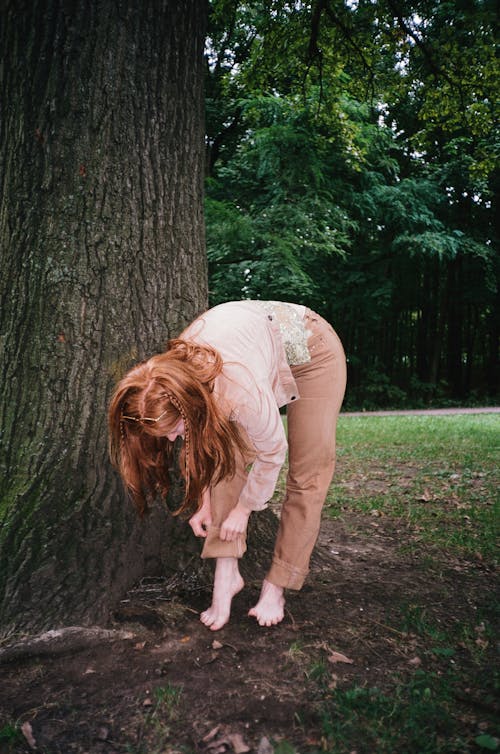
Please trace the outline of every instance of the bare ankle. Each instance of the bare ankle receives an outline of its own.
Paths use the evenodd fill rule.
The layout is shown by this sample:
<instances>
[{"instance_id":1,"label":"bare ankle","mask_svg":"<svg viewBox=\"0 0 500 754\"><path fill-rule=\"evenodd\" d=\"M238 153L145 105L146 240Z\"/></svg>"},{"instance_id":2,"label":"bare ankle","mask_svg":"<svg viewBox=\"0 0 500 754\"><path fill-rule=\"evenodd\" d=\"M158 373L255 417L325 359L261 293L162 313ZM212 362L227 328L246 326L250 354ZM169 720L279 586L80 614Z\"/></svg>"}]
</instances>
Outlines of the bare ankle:
<instances>
[{"instance_id":1,"label":"bare ankle","mask_svg":"<svg viewBox=\"0 0 500 754\"><path fill-rule=\"evenodd\" d=\"M201 619L204 624L212 630L217 630L223 627L229 619L232 599L244 587L244 582L239 572L238 559L229 557L231 558L218 558L216 564L212 602L211 606L201 614Z\"/></svg>"},{"instance_id":2,"label":"bare ankle","mask_svg":"<svg viewBox=\"0 0 500 754\"><path fill-rule=\"evenodd\" d=\"M275 625L282 621L284 617L284 607L285 603L283 587L273 584L265 579L263 583L259 600L255 606L249 611L249 615L255 617L261 626L268 626Z\"/></svg>"}]
</instances>

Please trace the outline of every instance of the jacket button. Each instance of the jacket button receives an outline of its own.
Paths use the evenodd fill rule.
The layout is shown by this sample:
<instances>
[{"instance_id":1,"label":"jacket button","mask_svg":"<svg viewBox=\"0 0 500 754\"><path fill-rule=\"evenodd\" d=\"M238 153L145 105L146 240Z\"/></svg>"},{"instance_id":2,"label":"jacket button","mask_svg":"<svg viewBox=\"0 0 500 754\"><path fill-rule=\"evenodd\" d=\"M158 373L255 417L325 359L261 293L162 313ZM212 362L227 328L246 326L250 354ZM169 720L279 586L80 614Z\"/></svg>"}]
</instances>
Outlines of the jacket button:
<instances>
[{"instance_id":1,"label":"jacket button","mask_svg":"<svg viewBox=\"0 0 500 754\"><path fill-rule=\"evenodd\" d=\"M292 400L296 400L296 396L294 395L292 395L290 399L290 400L294 401Z\"/></svg>"}]
</instances>

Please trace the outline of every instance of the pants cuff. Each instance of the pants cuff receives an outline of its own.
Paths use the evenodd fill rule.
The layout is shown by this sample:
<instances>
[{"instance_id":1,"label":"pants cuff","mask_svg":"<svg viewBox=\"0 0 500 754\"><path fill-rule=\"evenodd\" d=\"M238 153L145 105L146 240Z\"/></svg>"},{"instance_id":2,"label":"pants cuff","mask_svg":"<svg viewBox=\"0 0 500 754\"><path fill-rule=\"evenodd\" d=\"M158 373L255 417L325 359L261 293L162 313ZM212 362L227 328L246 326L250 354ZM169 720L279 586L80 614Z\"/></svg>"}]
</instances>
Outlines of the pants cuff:
<instances>
[{"instance_id":1,"label":"pants cuff","mask_svg":"<svg viewBox=\"0 0 500 754\"><path fill-rule=\"evenodd\" d=\"M232 557L241 558L247 550L246 542L246 537L242 535L232 542L222 541L219 537L220 527L210 526L208 530L201 555L202 559L225 557Z\"/></svg>"},{"instance_id":2,"label":"pants cuff","mask_svg":"<svg viewBox=\"0 0 500 754\"><path fill-rule=\"evenodd\" d=\"M300 590L304 583L305 579L308 574L308 570L300 569L279 559L274 558L266 579L277 586L294 590Z\"/></svg>"}]
</instances>

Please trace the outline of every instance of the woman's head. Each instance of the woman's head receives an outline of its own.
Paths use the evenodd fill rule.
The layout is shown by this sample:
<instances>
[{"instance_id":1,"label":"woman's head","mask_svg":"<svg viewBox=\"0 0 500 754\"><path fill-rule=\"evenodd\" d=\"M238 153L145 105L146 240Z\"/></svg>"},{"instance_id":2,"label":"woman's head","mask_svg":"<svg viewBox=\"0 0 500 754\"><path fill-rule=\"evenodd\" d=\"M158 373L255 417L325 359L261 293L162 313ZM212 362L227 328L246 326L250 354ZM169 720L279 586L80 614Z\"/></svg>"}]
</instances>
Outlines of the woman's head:
<instances>
[{"instance_id":1,"label":"woman's head","mask_svg":"<svg viewBox=\"0 0 500 754\"><path fill-rule=\"evenodd\" d=\"M167 351L135 366L124 376L115 389L109 408L110 454L112 461L119 471L140 513L147 509L148 500L158 493L166 496L169 486L168 471L173 452L173 442L179 434L185 438L181 455L181 472L185 482L185 500L178 513L199 503L203 489L235 471L235 450L244 451L245 445L236 426L222 413L213 396L214 380L222 370L222 359L214 349L177 339L169 342Z\"/></svg>"}]
</instances>

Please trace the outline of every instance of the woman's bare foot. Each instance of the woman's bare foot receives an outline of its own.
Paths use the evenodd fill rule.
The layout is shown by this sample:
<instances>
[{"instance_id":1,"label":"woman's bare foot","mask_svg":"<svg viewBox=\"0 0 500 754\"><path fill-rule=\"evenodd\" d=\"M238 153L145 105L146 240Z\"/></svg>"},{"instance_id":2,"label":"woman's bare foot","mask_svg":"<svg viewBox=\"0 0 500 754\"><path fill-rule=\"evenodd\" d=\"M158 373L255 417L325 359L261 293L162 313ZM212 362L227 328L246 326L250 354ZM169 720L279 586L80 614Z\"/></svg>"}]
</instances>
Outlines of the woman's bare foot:
<instances>
[{"instance_id":1,"label":"woman's bare foot","mask_svg":"<svg viewBox=\"0 0 500 754\"><path fill-rule=\"evenodd\" d=\"M215 573L212 604L208 609L201 614L200 618L203 623L213 631L218 630L224 626L229 620L232 598L244 587L244 582L239 572L238 563L237 558L230 557L217 558Z\"/></svg>"},{"instance_id":2,"label":"woman's bare foot","mask_svg":"<svg viewBox=\"0 0 500 754\"><path fill-rule=\"evenodd\" d=\"M275 585L265 579L263 582L261 593L258 603L249 611L248 616L255 616L260 626L268 626L275 625L282 621L284 617L284 609L285 601L283 588Z\"/></svg>"}]
</instances>

